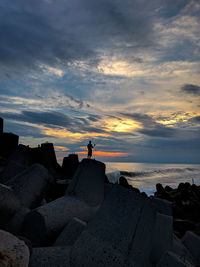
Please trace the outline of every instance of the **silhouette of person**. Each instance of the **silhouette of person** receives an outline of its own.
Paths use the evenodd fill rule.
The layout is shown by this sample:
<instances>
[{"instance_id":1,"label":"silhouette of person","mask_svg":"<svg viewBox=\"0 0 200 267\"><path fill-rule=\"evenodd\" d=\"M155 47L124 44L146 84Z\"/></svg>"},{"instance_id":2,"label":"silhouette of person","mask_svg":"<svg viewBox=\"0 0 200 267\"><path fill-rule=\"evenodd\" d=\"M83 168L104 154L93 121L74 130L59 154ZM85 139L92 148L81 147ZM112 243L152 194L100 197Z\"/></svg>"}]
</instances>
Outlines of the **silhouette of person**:
<instances>
[{"instance_id":1,"label":"silhouette of person","mask_svg":"<svg viewBox=\"0 0 200 267\"><path fill-rule=\"evenodd\" d=\"M92 144L90 140L87 146L88 150L88 158L89 160L92 156L92 150L95 146L95 143L94 146Z\"/></svg>"}]
</instances>

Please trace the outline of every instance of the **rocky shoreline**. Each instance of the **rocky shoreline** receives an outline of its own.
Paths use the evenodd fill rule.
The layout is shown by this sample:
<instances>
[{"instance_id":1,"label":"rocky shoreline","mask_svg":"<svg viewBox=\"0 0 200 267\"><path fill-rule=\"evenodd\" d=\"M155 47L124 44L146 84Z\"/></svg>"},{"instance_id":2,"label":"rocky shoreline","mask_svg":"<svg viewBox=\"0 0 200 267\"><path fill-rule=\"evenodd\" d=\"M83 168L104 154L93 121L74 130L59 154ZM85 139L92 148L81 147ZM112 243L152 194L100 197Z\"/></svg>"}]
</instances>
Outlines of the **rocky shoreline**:
<instances>
[{"instance_id":1,"label":"rocky shoreline","mask_svg":"<svg viewBox=\"0 0 200 267\"><path fill-rule=\"evenodd\" d=\"M162 267L169 266L200 266L199 208L200 187L186 183L175 189L158 184L155 196L148 197L137 189L130 186L124 178L120 177L119 184L110 184L105 174L105 163L90 159L83 159L80 163L77 155L73 154L65 158L61 167L57 162L53 144L46 143L36 148L31 148L27 146L17 144L9 153L1 153L0 170L0 266L29 266L34 267L45 266L60 267L64 266L75 267L83 266L88 267L118 266L137 267L154 266Z\"/></svg>"}]
</instances>

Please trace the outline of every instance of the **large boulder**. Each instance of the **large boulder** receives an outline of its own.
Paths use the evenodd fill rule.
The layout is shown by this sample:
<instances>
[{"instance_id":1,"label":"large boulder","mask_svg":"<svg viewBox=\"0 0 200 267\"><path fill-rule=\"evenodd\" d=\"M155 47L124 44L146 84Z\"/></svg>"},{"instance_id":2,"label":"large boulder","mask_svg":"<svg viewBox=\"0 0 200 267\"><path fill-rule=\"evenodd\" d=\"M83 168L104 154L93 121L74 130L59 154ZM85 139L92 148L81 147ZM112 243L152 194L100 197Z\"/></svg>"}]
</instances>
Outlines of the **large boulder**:
<instances>
[{"instance_id":1,"label":"large boulder","mask_svg":"<svg viewBox=\"0 0 200 267\"><path fill-rule=\"evenodd\" d=\"M33 248L30 260L29 267L65 267L70 267L69 256L70 248L66 247L41 247L39 248Z\"/></svg>"},{"instance_id":2,"label":"large boulder","mask_svg":"<svg viewBox=\"0 0 200 267\"><path fill-rule=\"evenodd\" d=\"M54 244L54 246L72 246L78 238L83 230L86 228L87 224L83 221L77 218L72 218L67 224L61 233L56 240Z\"/></svg>"},{"instance_id":3,"label":"large boulder","mask_svg":"<svg viewBox=\"0 0 200 267\"><path fill-rule=\"evenodd\" d=\"M29 250L27 246L24 242L13 235L7 232L0 230L0 266L21 267L28 267L29 261Z\"/></svg>"},{"instance_id":4,"label":"large boulder","mask_svg":"<svg viewBox=\"0 0 200 267\"><path fill-rule=\"evenodd\" d=\"M100 205L104 198L104 193L105 171L105 164L101 162L95 160L87 159L83 159L78 168L72 179L66 192L66 195L69 195L77 197L81 199L87 203L91 206L96 206Z\"/></svg>"},{"instance_id":5,"label":"large boulder","mask_svg":"<svg viewBox=\"0 0 200 267\"><path fill-rule=\"evenodd\" d=\"M17 147L18 145L19 140L19 136L12 133L3 132L0 136L0 156L2 156L8 158L13 152Z\"/></svg>"},{"instance_id":6,"label":"large boulder","mask_svg":"<svg viewBox=\"0 0 200 267\"><path fill-rule=\"evenodd\" d=\"M185 260L181 260L178 255L177 255L170 251L166 251L162 256L159 262L156 266L157 267L195 267L189 263Z\"/></svg>"},{"instance_id":7,"label":"large boulder","mask_svg":"<svg viewBox=\"0 0 200 267\"><path fill-rule=\"evenodd\" d=\"M43 198L44 196L45 191L52 180L52 178L49 174L48 170L46 168L39 164L34 164L28 168L18 175L9 180L6 184L12 187L12 188L20 200L22 205L26 207L32 208L38 205Z\"/></svg>"},{"instance_id":8,"label":"large boulder","mask_svg":"<svg viewBox=\"0 0 200 267\"><path fill-rule=\"evenodd\" d=\"M8 221L15 213L19 208L20 206L20 202L13 190L9 187L5 185L1 184L0 185L0 226L4 226Z\"/></svg>"},{"instance_id":9,"label":"large boulder","mask_svg":"<svg viewBox=\"0 0 200 267\"><path fill-rule=\"evenodd\" d=\"M69 196L65 196L57 199L42 206L41 206L27 214L24 221L24 235L31 240L34 246L40 246L41 244L45 244L45 240L50 240L56 237L57 235L72 218L75 217L87 222L93 217L98 208L99 207L91 207L83 201L77 198Z\"/></svg>"}]
</instances>

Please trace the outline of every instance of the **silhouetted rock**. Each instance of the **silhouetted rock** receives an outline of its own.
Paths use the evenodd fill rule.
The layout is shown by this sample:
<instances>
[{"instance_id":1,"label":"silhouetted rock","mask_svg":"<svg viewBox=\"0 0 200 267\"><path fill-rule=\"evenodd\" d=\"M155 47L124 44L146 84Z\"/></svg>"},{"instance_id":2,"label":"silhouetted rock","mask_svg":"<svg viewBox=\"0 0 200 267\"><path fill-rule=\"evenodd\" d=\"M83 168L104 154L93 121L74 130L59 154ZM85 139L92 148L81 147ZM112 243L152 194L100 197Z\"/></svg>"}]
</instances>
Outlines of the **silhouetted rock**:
<instances>
[{"instance_id":1,"label":"silhouetted rock","mask_svg":"<svg viewBox=\"0 0 200 267\"><path fill-rule=\"evenodd\" d=\"M39 164L34 164L22 172L18 175L14 177L7 182L7 185L11 186L14 191L20 200L21 204L25 206L26 207L35 207L40 203L44 196L46 190L50 182L53 182L52 178L49 174L48 170L46 168Z\"/></svg>"},{"instance_id":2,"label":"silhouetted rock","mask_svg":"<svg viewBox=\"0 0 200 267\"><path fill-rule=\"evenodd\" d=\"M8 158L11 154L17 147L18 146L19 136L12 133L5 133L5 132L0 135L0 156L2 156Z\"/></svg>"},{"instance_id":3,"label":"silhouetted rock","mask_svg":"<svg viewBox=\"0 0 200 267\"><path fill-rule=\"evenodd\" d=\"M172 216L172 203L164 199L163 199L152 197L151 199L152 201L156 206L158 212L165 215Z\"/></svg>"},{"instance_id":4,"label":"silhouetted rock","mask_svg":"<svg viewBox=\"0 0 200 267\"><path fill-rule=\"evenodd\" d=\"M70 220L60 234L56 240L53 246L72 246L78 238L83 230L86 228L87 224L83 221L77 218L74 218Z\"/></svg>"},{"instance_id":5,"label":"silhouetted rock","mask_svg":"<svg viewBox=\"0 0 200 267\"><path fill-rule=\"evenodd\" d=\"M2 184L0 184L0 227L5 225L8 221L15 213L19 208L20 206L20 202L19 200L12 189L9 187Z\"/></svg>"},{"instance_id":6,"label":"silhouetted rock","mask_svg":"<svg viewBox=\"0 0 200 267\"><path fill-rule=\"evenodd\" d=\"M30 253L28 248L24 242L13 235L5 231L0 230L0 266L13 266L28 267L29 263L29 257Z\"/></svg>"},{"instance_id":7,"label":"silhouetted rock","mask_svg":"<svg viewBox=\"0 0 200 267\"><path fill-rule=\"evenodd\" d=\"M1 175L1 177L0 179L2 183L5 183L9 181L9 179L10 179L19 174L24 170L31 164L30 151L28 146L25 146L20 144L11 155L8 160L6 165Z\"/></svg>"},{"instance_id":8,"label":"silhouetted rock","mask_svg":"<svg viewBox=\"0 0 200 267\"><path fill-rule=\"evenodd\" d=\"M63 159L62 168L63 176L68 179L72 178L75 173L75 172L77 169L79 164L78 155L76 154L69 154L68 157L64 157Z\"/></svg>"},{"instance_id":9,"label":"silhouetted rock","mask_svg":"<svg viewBox=\"0 0 200 267\"><path fill-rule=\"evenodd\" d=\"M99 161L88 159L83 159L78 168L72 179L66 192L66 195L74 196L80 198L91 206L96 206L100 205L104 198L104 193L105 171L105 164Z\"/></svg>"},{"instance_id":10,"label":"silhouetted rock","mask_svg":"<svg viewBox=\"0 0 200 267\"><path fill-rule=\"evenodd\" d=\"M46 267L60 267L64 266L68 267L71 266L69 261L70 257L69 258L70 248L68 247L42 247L38 248L33 248L31 258L30 256L30 260L29 267L41 267L39 266Z\"/></svg>"}]
</instances>

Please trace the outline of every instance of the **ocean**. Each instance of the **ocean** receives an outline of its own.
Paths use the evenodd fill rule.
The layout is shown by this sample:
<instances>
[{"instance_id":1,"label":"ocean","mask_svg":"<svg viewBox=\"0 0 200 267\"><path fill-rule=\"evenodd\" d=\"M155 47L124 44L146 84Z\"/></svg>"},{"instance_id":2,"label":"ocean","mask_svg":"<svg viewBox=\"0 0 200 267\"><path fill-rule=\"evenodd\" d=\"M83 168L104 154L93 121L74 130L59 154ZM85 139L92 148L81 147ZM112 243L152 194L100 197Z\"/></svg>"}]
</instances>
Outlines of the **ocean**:
<instances>
[{"instance_id":1,"label":"ocean","mask_svg":"<svg viewBox=\"0 0 200 267\"><path fill-rule=\"evenodd\" d=\"M111 182L117 182L120 176L124 176L127 180L129 184L137 188L142 192L144 192L148 195L153 195L156 189L156 184L160 182L163 186L170 185L173 189L177 187L179 183L183 182L187 182L194 183L200 186L200 164L161 164L139 163L133 163L111 162L105 162L106 166L106 174L108 178Z\"/></svg>"}]
</instances>

